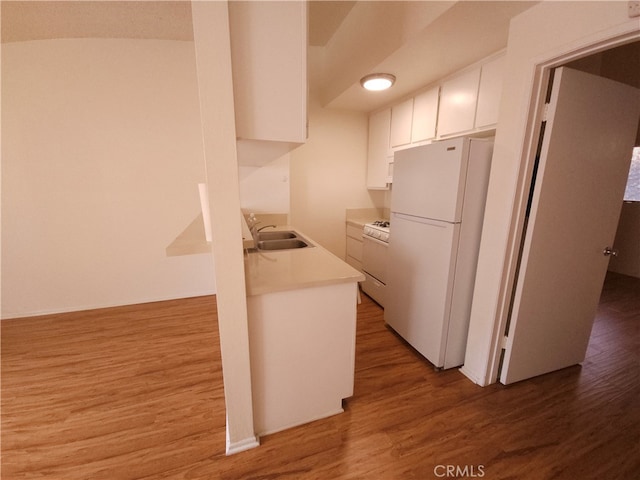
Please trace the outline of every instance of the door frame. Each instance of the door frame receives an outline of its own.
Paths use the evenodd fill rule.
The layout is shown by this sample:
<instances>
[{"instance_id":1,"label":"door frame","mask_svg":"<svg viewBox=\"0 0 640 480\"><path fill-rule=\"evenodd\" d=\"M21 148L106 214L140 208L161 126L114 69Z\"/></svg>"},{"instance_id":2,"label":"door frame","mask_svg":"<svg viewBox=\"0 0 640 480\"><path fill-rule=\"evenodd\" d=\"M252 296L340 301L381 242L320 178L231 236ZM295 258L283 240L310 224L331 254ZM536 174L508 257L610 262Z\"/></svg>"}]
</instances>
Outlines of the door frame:
<instances>
[{"instance_id":1,"label":"door frame","mask_svg":"<svg viewBox=\"0 0 640 480\"><path fill-rule=\"evenodd\" d=\"M528 116L525 126L524 140L519 169L516 189L508 235L509 241L505 258L495 321L493 327L484 378L480 379L480 385L487 385L498 381L506 329L511 315L511 305L520 263L527 260L520 257L520 249L525 227L525 213L532 179L534 164L544 116L544 109L551 70L576 60L636 41L640 40L640 31L628 32L600 32L579 46L559 47L545 56L533 59L533 79L530 94Z\"/></svg>"}]
</instances>

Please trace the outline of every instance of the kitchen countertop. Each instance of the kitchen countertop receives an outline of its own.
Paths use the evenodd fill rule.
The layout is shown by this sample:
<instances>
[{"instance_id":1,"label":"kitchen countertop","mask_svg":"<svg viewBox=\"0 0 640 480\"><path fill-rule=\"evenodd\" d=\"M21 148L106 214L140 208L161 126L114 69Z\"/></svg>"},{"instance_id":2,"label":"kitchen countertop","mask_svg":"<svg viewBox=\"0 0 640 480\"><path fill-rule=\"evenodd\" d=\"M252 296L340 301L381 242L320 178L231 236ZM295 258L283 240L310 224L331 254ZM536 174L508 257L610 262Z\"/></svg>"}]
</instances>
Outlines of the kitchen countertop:
<instances>
[{"instance_id":1,"label":"kitchen countertop","mask_svg":"<svg viewBox=\"0 0 640 480\"><path fill-rule=\"evenodd\" d=\"M249 296L341 283L358 282L364 280L364 275L316 243L309 237L294 227L286 225L264 231L293 230L314 247L275 251L251 251L245 254L245 271L247 292Z\"/></svg>"},{"instance_id":2,"label":"kitchen countertop","mask_svg":"<svg viewBox=\"0 0 640 480\"><path fill-rule=\"evenodd\" d=\"M348 209L346 212L346 224L360 228L364 228L365 223L371 223L375 221L383 219L388 220L390 215L389 209L373 209L370 208L366 209Z\"/></svg>"},{"instance_id":3,"label":"kitchen countertop","mask_svg":"<svg viewBox=\"0 0 640 480\"><path fill-rule=\"evenodd\" d=\"M354 227L364 228L365 223L371 223L376 220L378 220L381 218L369 217L367 218L347 218L346 221L347 225L356 226Z\"/></svg>"},{"instance_id":4,"label":"kitchen countertop","mask_svg":"<svg viewBox=\"0 0 640 480\"><path fill-rule=\"evenodd\" d=\"M211 242L206 240L205 230L202 213L199 213L196 217L175 239L166 249L166 256L177 256L208 253L212 253L212 247ZM256 216L262 225L282 223L286 222L286 214L258 214ZM253 245L253 239L251 238L249 230L245 223L246 230L243 228L243 248L251 248Z\"/></svg>"}]
</instances>

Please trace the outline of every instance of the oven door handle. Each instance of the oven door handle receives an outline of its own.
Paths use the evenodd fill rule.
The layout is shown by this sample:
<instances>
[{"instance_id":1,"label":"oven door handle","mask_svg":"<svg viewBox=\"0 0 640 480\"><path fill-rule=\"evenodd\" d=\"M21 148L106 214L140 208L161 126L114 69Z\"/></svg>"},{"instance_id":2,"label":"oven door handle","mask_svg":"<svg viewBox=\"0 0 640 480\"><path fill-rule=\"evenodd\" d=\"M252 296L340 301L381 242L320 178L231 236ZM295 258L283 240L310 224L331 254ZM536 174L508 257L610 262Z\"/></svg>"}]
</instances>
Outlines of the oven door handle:
<instances>
[{"instance_id":1,"label":"oven door handle","mask_svg":"<svg viewBox=\"0 0 640 480\"><path fill-rule=\"evenodd\" d=\"M365 234L362 235L363 241L366 240L371 241L377 243L386 247L388 246L388 243Z\"/></svg>"}]
</instances>

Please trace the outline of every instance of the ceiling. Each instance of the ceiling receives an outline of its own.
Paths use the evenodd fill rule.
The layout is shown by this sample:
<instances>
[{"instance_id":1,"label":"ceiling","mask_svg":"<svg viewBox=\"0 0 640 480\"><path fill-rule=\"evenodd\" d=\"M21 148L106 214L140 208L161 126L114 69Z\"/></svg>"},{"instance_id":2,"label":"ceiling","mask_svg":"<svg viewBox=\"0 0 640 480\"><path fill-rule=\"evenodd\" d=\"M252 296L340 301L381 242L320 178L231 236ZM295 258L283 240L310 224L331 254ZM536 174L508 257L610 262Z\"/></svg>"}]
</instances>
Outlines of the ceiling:
<instances>
[{"instance_id":1,"label":"ceiling","mask_svg":"<svg viewBox=\"0 0 640 480\"><path fill-rule=\"evenodd\" d=\"M371 111L407 96L413 92L505 48L507 44L510 19L539 2L515 1L452 1L382 2L360 1L353 5L333 35L323 47L310 47L309 52L311 71L311 91L318 94L323 105L348 110ZM393 88L384 92L368 92L360 87L359 81L364 75L376 72L392 73L398 78Z\"/></svg>"},{"instance_id":2,"label":"ceiling","mask_svg":"<svg viewBox=\"0 0 640 480\"><path fill-rule=\"evenodd\" d=\"M324 47L329 41L356 3L356 1L309 1L309 37L308 41L310 46L317 47Z\"/></svg>"},{"instance_id":3,"label":"ceiling","mask_svg":"<svg viewBox=\"0 0 640 480\"><path fill-rule=\"evenodd\" d=\"M125 1L114 0L100 1L6 1L2 2L2 43L20 41L60 38L122 38L184 40L193 40L190 1L159 1L147 0Z\"/></svg>"},{"instance_id":4,"label":"ceiling","mask_svg":"<svg viewBox=\"0 0 640 480\"><path fill-rule=\"evenodd\" d=\"M518 1L309 1L309 81L311 94L317 96L323 105L334 108L364 111L375 110L491 54L506 47L510 19L538 2ZM136 38L145 39L192 40L191 2L187 0L169 1L142 0L132 1L2 1L2 43L57 38ZM362 76L377 71L393 73L397 78L396 85L387 92L365 92L358 84Z\"/></svg>"}]
</instances>

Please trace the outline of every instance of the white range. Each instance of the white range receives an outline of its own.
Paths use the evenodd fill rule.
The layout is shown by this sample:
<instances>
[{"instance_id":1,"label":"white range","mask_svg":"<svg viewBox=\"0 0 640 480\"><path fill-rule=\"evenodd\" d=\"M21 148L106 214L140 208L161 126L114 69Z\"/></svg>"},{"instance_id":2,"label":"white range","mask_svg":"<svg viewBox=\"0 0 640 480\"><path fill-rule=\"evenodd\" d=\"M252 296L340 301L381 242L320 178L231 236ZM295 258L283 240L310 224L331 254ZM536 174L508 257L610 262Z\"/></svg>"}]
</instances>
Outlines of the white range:
<instances>
[{"instance_id":1,"label":"white range","mask_svg":"<svg viewBox=\"0 0 640 480\"><path fill-rule=\"evenodd\" d=\"M379 304L384 307L385 303L385 298L388 257L388 245L390 234L390 223L386 220L379 220L374 222L365 224L362 237L363 241L362 268L365 275L365 280L361 285L362 290L369 296Z\"/></svg>"}]
</instances>

